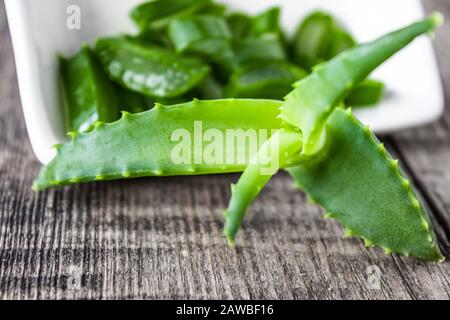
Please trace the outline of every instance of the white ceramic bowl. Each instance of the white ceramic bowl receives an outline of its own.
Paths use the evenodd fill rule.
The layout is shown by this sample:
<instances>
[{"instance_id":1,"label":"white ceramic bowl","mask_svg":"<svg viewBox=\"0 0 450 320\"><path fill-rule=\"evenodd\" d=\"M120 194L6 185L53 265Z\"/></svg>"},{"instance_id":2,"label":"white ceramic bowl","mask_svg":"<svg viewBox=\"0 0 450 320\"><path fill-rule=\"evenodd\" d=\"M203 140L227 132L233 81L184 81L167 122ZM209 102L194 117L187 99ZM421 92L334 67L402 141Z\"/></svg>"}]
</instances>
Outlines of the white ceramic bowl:
<instances>
[{"instance_id":1,"label":"white ceramic bowl","mask_svg":"<svg viewBox=\"0 0 450 320\"><path fill-rule=\"evenodd\" d=\"M9 24L13 41L23 108L30 140L37 158L43 163L48 163L54 155L52 146L67 139L62 123L61 104L58 91L56 54L60 53L67 55L75 53L82 43L94 41L95 37L133 31L133 26L128 17L129 10L141 0L5 0ZM389 91L388 96L378 108L357 111L358 117L378 133L383 133L425 124L434 121L442 115L444 106L443 94L437 67L430 40L423 36L380 68L372 77L385 82ZM350 28L359 41L366 41L423 17L424 13L419 0L258 0L222 0L236 9L252 13L259 12L270 6L279 5L283 10L283 22L286 30L292 31L300 19L311 10L320 8L331 11ZM66 27L66 22L69 15L66 10L72 5L77 5L81 10L81 30L71 30Z\"/></svg>"}]
</instances>

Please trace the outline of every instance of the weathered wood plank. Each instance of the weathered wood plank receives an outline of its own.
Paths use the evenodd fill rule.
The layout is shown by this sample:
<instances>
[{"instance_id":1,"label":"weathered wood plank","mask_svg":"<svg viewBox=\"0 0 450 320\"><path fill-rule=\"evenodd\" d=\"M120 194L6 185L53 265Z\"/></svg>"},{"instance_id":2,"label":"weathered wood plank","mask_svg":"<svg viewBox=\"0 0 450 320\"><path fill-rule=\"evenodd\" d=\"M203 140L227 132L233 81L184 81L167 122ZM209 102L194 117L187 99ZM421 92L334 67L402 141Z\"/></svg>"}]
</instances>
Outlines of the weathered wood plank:
<instances>
[{"instance_id":1,"label":"weathered wood plank","mask_svg":"<svg viewBox=\"0 0 450 320\"><path fill-rule=\"evenodd\" d=\"M35 194L29 188L39 168L29 145L20 106L11 46L2 1L0 7L0 72L3 81L0 86L0 299L103 298L214 298L357 299L362 298L373 299L450 298L449 285L450 264L428 264L409 259L385 256L379 249L366 250L360 240L344 239L342 229L337 222L323 220L317 207L308 205L304 195L293 188L289 177L282 173L273 180L252 209L235 250L228 248L222 236L222 211L229 198L229 183L237 179L237 175L186 178L144 179L133 181L90 184ZM450 178L445 169L450 152L447 112L446 121L431 127L405 133L387 139L406 163L438 218L433 217L445 250L449 254L447 217L450 213L448 195ZM445 30L437 35L437 45L441 68L450 72L446 58L450 45L443 34L450 31L450 26L446 25ZM382 271L380 290L371 288L367 281L371 265ZM427 1L427 8L441 8L450 17L447 1ZM450 73L444 73L446 88L450 87ZM81 275L81 286L77 287L78 270Z\"/></svg>"}]
</instances>

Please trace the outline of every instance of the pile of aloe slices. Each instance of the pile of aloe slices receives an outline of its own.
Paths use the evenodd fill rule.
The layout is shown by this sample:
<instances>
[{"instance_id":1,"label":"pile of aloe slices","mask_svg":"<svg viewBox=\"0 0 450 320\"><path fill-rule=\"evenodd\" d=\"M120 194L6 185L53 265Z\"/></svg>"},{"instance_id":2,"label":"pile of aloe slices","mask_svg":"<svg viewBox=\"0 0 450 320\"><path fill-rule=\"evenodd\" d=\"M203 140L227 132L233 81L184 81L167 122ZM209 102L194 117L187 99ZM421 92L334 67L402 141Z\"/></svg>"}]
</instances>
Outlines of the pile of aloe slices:
<instances>
[{"instance_id":1,"label":"pile of aloe slices","mask_svg":"<svg viewBox=\"0 0 450 320\"><path fill-rule=\"evenodd\" d=\"M35 190L87 182L155 176L192 175L244 172L237 184L232 186L232 197L225 213L224 234L232 246L249 207L273 175L281 169L288 170L298 187L308 194L311 201L324 208L326 218L335 218L345 226L347 235L361 237L368 247L380 246L388 253L396 253L431 261L443 261L427 212L399 165L369 129L357 120L349 107L376 104L382 96L384 84L367 78L373 70L420 35L431 32L442 23L442 15L436 14L368 43L357 45L351 35L331 16L317 11L304 20L293 37L285 36L280 25L280 11L276 7L253 17L240 13L229 13L226 7L208 0L157 0L142 4L132 11L131 16L140 29L139 34L99 39L93 49L87 45L73 58L60 58L61 78L65 104L66 124L72 141L56 146L57 154L51 163L44 167L34 184Z\"/></svg>"}]
</instances>

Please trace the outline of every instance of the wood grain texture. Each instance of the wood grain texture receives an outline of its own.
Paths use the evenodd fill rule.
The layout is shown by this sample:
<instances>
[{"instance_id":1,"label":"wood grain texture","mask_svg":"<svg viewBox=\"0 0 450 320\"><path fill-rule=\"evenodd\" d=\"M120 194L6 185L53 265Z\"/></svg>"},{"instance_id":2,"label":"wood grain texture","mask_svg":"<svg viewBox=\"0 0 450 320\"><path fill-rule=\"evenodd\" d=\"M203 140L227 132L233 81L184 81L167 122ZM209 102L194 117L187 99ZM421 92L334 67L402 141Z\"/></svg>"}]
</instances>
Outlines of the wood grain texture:
<instances>
[{"instance_id":1,"label":"wood grain texture","mask_svg":"<svg viewBox=\"0 0 450 320\"><path fill-rule=\"evenodd\" d=\"M21 110L12 49L2 1L0 1L0 169L0 299L46 299L67 298L108 299L123 298L132 299L195 298L309 299L450 299L450 263L432 264L394 256L389 257L377 249L366 250L360 240L343 239L343 230L337 222L323 220L320 208L307 204L305 196L293 188L290 178L284 173L276 176L252 208L235 250L228 248L222 234L222 212L229 198L229 184L239 176L233 175L185 178L144 179L106 183L96 183L38 193L32 192L30 186L39 169L29 144ZM384 139L393 151L398 155L431 209L441 245L446 255L450 255L450 114L448 107L444 119L430 126L401 133ZM448 53L450 49L450 3L446 0L425 0L427 11L439 10L445 13L447 22L437 35L436 48L448 104L450 100L450 63ZM371 265L381 269L381 289L373 289L367 282Z\"/></svg>"}]
</instances>

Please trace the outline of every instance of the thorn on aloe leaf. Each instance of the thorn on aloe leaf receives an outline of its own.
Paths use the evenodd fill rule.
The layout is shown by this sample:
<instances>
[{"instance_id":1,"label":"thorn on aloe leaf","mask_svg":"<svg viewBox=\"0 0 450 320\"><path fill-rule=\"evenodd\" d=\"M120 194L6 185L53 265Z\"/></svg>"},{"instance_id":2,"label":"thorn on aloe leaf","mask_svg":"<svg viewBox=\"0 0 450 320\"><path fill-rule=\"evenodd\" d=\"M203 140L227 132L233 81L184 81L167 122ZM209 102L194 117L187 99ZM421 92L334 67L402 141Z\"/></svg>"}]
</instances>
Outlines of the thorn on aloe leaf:
<instances>
[{"instance_id":1,"label":"thorn on aloe leaf","mask_svg":"<svg viewBox=\"0 0 450 320\"><path fill-rule=\"evenodd\" d=\"M381 143L377 145L378 152L382 155L386 155L386 150L384 144L385 143Z\"/></svg>"},{"instance_id":2,"label":"thorn on aloe leaf","mask_svg":"<svg viewBox=\"0 0 450 320\"><path fill-rule=\"evenodd\" d=\"M372 137L372 132L369 126L368 125L364 127L364 132L367 137Z\"/></svg>"},{"instance_id":3,"label":"thorn on aloe leaf","mask_svg":"<svg viewBox=\"0 0 450 320\"><path fill-rule=\"evenodd\" d=\"M161 110L162 110L163 106L161 103L155 103L155 105L153 109L156 113L157 112Z\"/></svg>"},{"instance_id":4,"label":"thorn on aloe leaf","mask_svg":"<svg viewBox=\"0 0 450 320\"><path fill-rule=\"evenodd\" d=\"M364 239L364 243L367 248L371 248L375 246L375 244L371 241L367 239L364 238L363 241Z\"/></svg>"},{"instance_id":5,"label":"thorn on aloe leaf","mask_svg":"<svg viewBox=\"0 0 450 320\"><path fill-rule=\"evenodd\" d=\"M98 122L95 122L94 126L97 130L98 129L104 126L104 123L100 121L96 121Z\"/></svg>"},{"instance_id":6,"label":"thorn on aloe leaf","mask_svg":"<svg viewBox=\"0 0 450 320\"><path fill-rule=\"evenodd\" d=\"M70 131L72 132L68 132L68 136L73 140L77 138L79 135L79 133L75 131Z\"/></svg>"},{"instance_id":7,"label":"thorn on aloe leaf","mask_svg":"<svg viewBox=\"0 0 450 320\"><path fill-rule=\"evenodd\" d=\"M197 171L197 169L196 168L192 166L193 167L188 167L187 170L187 172L192 173L198 172Z\"/></svg>"},{"instance_id":8,"label":"thorn on aloe leaf","mask_svg":"<svg viewBox=\"0 0 450 320\"><path fill-rule=\"evenodd\" d=\"M421 209L421 205L418 199L414 197L413 196L412 202L414 209L419 210Z\"/></svg>"},{"instance_id":9,"label":"thorn on aloe leaf","mask_svg":"<svg viewBox=\"0 0 450 320\"><path fill-rule=\"evenodd\" d=\"M128 171L124 171L122 174L123 177L127 178L131 177L131 173Z\"/></svg>"},{"instance_id":10,"label":"thorn on aloe leaf","mask_svg":"<svg viewBox=\"0 0 450 320\"><path fill-rule=\"evenodd\" d=\"M312 196L308 195L307 198L307 199L308 204L315 205L313 204L317 204L317 200L315 200Z\"/></svg>"},{"instance_id":11,"label":"thorn on aloe leaf","mask_svg":"<svg viewBox=\"0 0 450 320\"><path fill-rule=\"evenodd\" d=\"M54 149L58 152L59 152L62 146L62 144L55 144L54 146L53 144L53 149Z\"/></svg>"},{"instance_id":12,"label":"thorn on aloe leaf","mask_svg":"<svg viewBox=\"0 0 450 320\"><path fill-rule=\"evenodd\" d=\"M121 111L122 118L125 119L129 119L131 117L131 113L130 113L126 111Z\"/></svg>"},{"instance_id":13,"label":"thorn on aloe leaf","mask_svg":"<svg viewBox=\"0 0 450 320\"><path fill-rule=\"evenodd\" d=\"M423 218L422 219L422 228L426 231L428 232L430 228L430 226L428 222ZM431 237L430 239L432 240Z\"/></svg>"},{"instance_id":14,"label":"thorn on aloe leaf","mask_svg":"<svg viewBox=\"0 0 450 320\"><path fill-rule=\"evenodd\" d=\"M336 216L331 213L325 213L323 217L324 217L324 219L328 220L332 219L336 218L334 217Z\"/></svg>"},{"instance_id":15,"label":"thorn on aloe leaf","mask_svg":"<svg viewBox=\"0 0 450 320\"><path fill-rule=\"evenodd\" d=\"M345 238L350 238L355 236L356 234L350 229L346 229L344 235Z\"/></svg>"},{"instance_id":16,"label":"thorn on aloe leaf","mask_svg":"<svg viewBox=\"0 0 450 320\"><path fill-rule=\"evenodd\" d=\"M411 185L409 181L410 180L408 180L404 178L403 177L402 184L403 188L407 191L410 191L411 189Z\"/></svg>"},{"instance_id":17,"label":"thorn on aloe leaf","mask_svg":"<svg viewBox=\"0 0 450 320\"><path fill-rule=\"evenodd\" d=\"M392 170L397 171L398 171L399 167L399 160L395 159L393 160L391 160L389 165Z\"/></svg>"}]
</instances>

